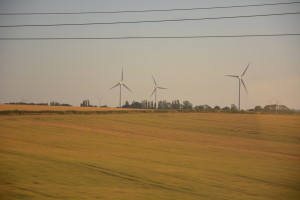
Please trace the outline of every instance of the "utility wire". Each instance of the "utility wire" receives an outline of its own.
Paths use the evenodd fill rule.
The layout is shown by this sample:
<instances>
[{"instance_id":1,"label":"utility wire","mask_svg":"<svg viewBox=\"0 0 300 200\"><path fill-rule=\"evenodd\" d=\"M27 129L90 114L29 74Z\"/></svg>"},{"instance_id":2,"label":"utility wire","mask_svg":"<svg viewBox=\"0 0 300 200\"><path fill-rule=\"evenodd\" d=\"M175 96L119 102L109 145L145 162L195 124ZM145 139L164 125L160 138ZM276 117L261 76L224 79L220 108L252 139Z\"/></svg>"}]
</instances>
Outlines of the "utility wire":
<instances>
[{"instance_id":1,"label":"utility wire","mask_svg":"<svg viewBox=\"0 0 300 200\"><path fill-rule=\"evenodd\" d=\"M57 38L53 37L37 38L0 38L0 40L116 40L137 39L195 39L200 38L198 39L209 38L235 38L264 37L271 37L292 36L300 36L300 33L284 33L282 34L260 34L240 35L212 35L192 36L139 36L119 37L63 37Z\"/></svg>"},{"instance_id":2,"label":"utility wire","mask_svg":"<svg viewBox=\"0 0 300 200\"><path fill-rule=\"evenodd\" d=\"M229 19L246 18L261 17L276 16L291 15L295 15L300 14L300 12L293 12L289 13L276 13L266 14L248 15L230 16L216 17L196 18L173 19L153 20L132 21L127 21L107 22L102 22L82 23L76 23L56 24L34 24L14 25L1 25L0 28L6 28L25 27L37 27L58 26L68 26L97 25L109 25L124 24L128 24L149 23L153 23L170 22L191 21L210 20Z\"/></svg>"},{"instance_id":3,"label":"utility wire","mask_svg":"<svg viewBox=\"0 0 300 200\"><path fill-rule=\"evenodd\" d=\"M114 11L95 11L75 12L49 12L43 13L39 12L35 13L0 13L0 15L66 15L85 14L105 14L124 13L134 13L153 12L162 12L181 11L201 10L221 9L237 8L254 7L269 6L286 5L295 4L299 4L300 2L283 2L279 3L273 3L257 4L237 5L225 6L205 7L184 8L164 9L141 10L134 10Z\"/></svg>"}]
</instances>

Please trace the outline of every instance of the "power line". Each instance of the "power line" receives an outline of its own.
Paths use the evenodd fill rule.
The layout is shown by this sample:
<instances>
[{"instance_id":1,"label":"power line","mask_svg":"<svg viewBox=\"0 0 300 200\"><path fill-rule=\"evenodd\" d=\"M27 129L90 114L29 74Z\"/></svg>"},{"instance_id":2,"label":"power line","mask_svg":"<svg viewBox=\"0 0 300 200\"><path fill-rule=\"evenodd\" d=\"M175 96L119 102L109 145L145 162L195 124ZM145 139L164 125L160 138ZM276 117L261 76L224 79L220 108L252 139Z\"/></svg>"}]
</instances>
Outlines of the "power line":
<instances>
[{"instance_id":1,"label":"power line","mask_svg":"<svg viewBox=\"0 0 300 200\"><path fill-rule=\"evenodd\" d=\"M248 15L230 16L216 17L196 18L173 19L153 20L132 21L127 21L107 22L102 22L82 23L76 23L56 24L34 24L14 25L1 25L0 28L6 28L25 27L37 27L58 26L68 26L97 25L109 25L124 24L128 24L149 23L153 23L170 22L191 21L210 20L229 19L246 18L261 17L276 16L291 15L295 15L300 14L300 12L293 12L289 13L276 13L266 14Z\"/></svg>"},{"instance_id":2,"label":"power line","mask_svg":"<svg viewBox=\"0 0 300 200\"><path fill-rule=\"evenodd\" d=\"M285 33L281 34L258 34L238 35L213 35L193 36L139 36L119 37L69 37L65 37L57 38L53 37L37 38L0 38L0 40L116 40L137 39L191 39L218 38L237 38L258 37L272 37L293 36L300 36L300 33Z\"/></svg>"},{"instance_id":3,"label":"power line","mask_svg":"<svg viewBox=\"0 0 300 200\"><path fill-rule=\"evenodd\" d=\"M273 3L257 4L237 5L225 6L205 7L184 8L164 9L141 10L134 10L114 11L95 11L75 12L52 12L40 13L42 12L34 13L0 13L0 15L66 15L85 14L106 14L125 13L134 13L153 12L162 12L181 11L201 10L221 9L238 8L253 7L270 6L285 5L296 4L300 3L300 2L281 2L277 3Z\"/></svg>"}]
</instances>

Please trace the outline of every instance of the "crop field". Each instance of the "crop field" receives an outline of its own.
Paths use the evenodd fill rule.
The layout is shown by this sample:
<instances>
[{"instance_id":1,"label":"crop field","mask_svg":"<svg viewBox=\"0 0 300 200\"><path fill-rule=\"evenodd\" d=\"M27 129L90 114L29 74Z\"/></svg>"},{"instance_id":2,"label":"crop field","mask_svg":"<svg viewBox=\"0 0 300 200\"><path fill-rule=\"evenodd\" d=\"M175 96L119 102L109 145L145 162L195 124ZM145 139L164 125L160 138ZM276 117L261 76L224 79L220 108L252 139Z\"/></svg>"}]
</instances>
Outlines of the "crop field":
<instances>
[{"instance_id":1,"label":"crop field","mask_svg":"<svg viewBox=\"0 0 300 200\"><path fill-rule=\"evenodd\" d=\"M86 114L0 115L0 199L60 199L81 200L86 199L127 200L197 200L201 199L230 200L275 200L299 199L300 195L300 115L244 114L220 113L129 113L125 114Z\"/></svg>"},{"instance_id":2,"label":"crop field","mask_svg":"<svg viewBox=\"0 0 300 200\"><path fill-rule=\"evenodd\" d=\"M5 104L0 104L0 111L12 111L16 110L21 111L110 111L135 110L137 109L119 108L101 107L86 107L68 106L49 106L31 105L23 105Z\"/></svg>"}]
</instances>

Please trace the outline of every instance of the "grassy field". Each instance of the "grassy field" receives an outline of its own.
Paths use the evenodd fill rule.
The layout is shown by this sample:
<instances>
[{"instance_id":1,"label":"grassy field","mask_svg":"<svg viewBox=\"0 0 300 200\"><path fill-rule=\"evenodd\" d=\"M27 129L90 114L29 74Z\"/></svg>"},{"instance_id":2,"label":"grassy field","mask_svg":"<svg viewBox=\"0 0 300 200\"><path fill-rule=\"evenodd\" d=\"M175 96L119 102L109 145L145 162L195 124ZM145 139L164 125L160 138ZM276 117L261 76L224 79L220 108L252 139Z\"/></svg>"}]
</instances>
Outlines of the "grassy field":
<instances>
[{"instance_id":1,"label":"grassy field","mask_svg":"<svg viewBox=\"0 0 300 200\"><path fill-rule=\"evenodd\" d=\"M234 199L269 200L299 199L300 195L300 115L243 114L209 113L134 113L136 114L76 115L0 115L0 199L68 199L143 200L178 199L182 200L191 199L197 200L202 199Z\"/></svg>"}]
</instances>

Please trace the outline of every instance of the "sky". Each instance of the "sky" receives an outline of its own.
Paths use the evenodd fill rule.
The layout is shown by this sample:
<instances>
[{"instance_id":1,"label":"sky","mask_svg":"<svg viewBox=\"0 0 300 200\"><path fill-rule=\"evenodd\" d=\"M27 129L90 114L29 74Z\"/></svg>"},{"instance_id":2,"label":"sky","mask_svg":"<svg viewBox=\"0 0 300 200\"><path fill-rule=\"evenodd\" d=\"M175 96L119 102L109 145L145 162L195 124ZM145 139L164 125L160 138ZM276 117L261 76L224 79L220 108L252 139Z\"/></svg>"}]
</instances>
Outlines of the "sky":
<instances>
[{"instance_id":1,"label":"sky","mask_svg":"<svg viewBox=\"0 0 300 200\"><path fill-rule=\"evenodd\" d=\"M224 75L241 75L250 61L250 66L244 77L249 94L241 87L241 108L249 109L259 105L264 106L272 99L277 99L280 103L294 109L300 109L300 36L278 37L226 38L186 39L144 39L122 40L40 40L36 41L0 40L0 103L17 102L24 100L37 103L54 101L79 106L83 100L88 99L94 105L98 105L97 97L101 98L101 104L116 108L119 104L119 92L117 88L111 89L121 78L122 67L124 71L124 83L134 92L132 93L123 88L122 99L130 101L154 100L154 96L150 98L154 85L151 75L154 76L158 85L169 89L158 91L158 100L189 100L193 105L228 106L238 103L238 80ZM179 36L226 35L300 33L299 15L212 20L156 23L106 25L77 26L0 28L0 38L14 37L18 38L35 37L112 37L135 36ZM0 0L0 13L40 12L114 11L206 7L287 2L272 0L246 0L242 1L232 0L150 0L62 0L26 0ZM300 4L287 5L186 11L136 13L69 15L54 15L0 16L0 25L74 23L126 21L194 18L281 13L300 11Z\"/></svg>"}]
</instances>

